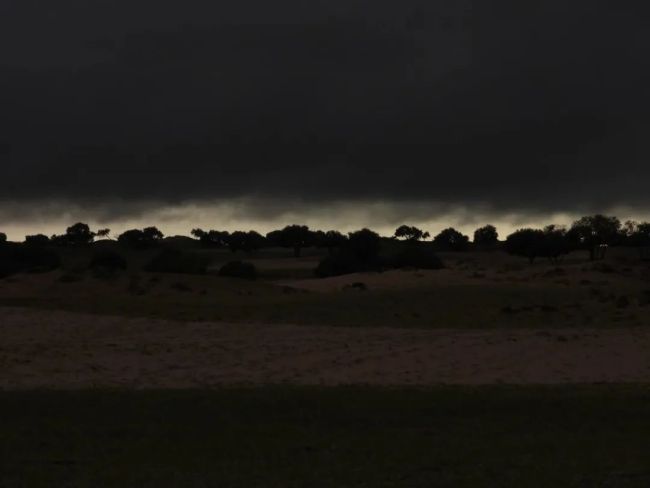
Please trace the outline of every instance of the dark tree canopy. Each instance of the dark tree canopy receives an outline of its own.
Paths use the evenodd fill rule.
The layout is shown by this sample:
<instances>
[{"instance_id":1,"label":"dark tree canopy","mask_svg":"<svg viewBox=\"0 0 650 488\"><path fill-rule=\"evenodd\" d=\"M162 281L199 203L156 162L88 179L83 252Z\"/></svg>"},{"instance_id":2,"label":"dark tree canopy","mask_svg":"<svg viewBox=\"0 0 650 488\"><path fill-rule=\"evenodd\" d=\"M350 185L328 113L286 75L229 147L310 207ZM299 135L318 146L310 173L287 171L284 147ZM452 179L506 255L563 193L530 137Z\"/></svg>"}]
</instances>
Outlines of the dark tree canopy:
<instances>
[{"instance_id":1,"label":"dark tree canopy","mask_svg":"<svg viewBox=\"0 0 650 488\"><path fill-rule=\"evenodd\" d=\"M352 232L348 234L348 238L338 250L335 254L331 254L322 260L317 267L315 271L316 275L321 277L332 276L357 272L379 270L381 266L379 255L381 238L378 234L365 228L358 231Z\"/></svg>"},{"instance_id":2,"label":"dark tree canopy","mask_svg":"<svg viewBox=\"0 0 650 488\"><path fill-rule=\"evenodd\" d=\"M326 248L331 255L335 249L339 248L344 245L348 241L347 237L340 232L335 230L331 230L326 232L320 231L315 231L315 237L316 245L321 248Z\"/></svg>"},{"instance_id":3,"label":"dark tree canopy","mask_svg":"<svg viewBox=\"0 0 650 488\"><path fill-rule=\"evenodd\" d=\"M111 231L110 229L106 228L102 229L97 230L96 235L97 237L106 239L109 238Z\"/></svg>"},{"instance_id":4,"label":"dark tree canopy","mask_svg":"<svg viewBox=\"0 0 650 488\"><path fill-rule=\"evenodd\" d=\"M446 251L462 251L467 250L469 243L469 237L452 228L447 228L439 233L434 239L434 243L438 249Z\"/></svg>"},{"instance_id":5,"label":"dark tree canopy","mask_svg":"<svg viewBox=\"0 0 650 488\"><path fill-rule=\"evenodd\" d=\"M474 244L480 247L491 247L495 246L498 242L498 233L496 227L492 225L487 225L477 229L474 233Z\"/></svg>"},{"instance_id":6,"label":"dark tree canopy","mask_svg":"<svg viewBox=\"0 0 650 488\"><path fill-rule=\"evenodd\" d=\"M143 231L144 236L146 240L153 242L160 241L164 238L164 234L156 227L154 226L150 226L152 227L146 227Z\"/></svg>"},{"instance_id":7,"label":"dark tree canopy","mask_svg":"<svg viewBox=\"0 0 650 488\"><path fill-rule=\"evenodd\" d=\"M118 242L119 242L130 247L141 249L146 249L157 246L162 240L164 236L162 232L155 227L148 227L142 230L136 229L127 230L118 237Z\"/></svg>"},{"instance_id":8,"label":"dark tree canopy","mask_svg":"<svg viewBox=\"0 0 650 488\"><path fill-rule=\"evenodd\" d=\"M248 253L253 252L262 248L266 245L266 240L264 236L255 231L252 230L247 232L241 231L236 231L230 234L228 238L228 247L232 252L243 251Z\"/></svg>"},{"instance_id":9,"label":"dark tree canopy","mask_svg":"<svg viewBox=\"0 0 650 488\"><path fill-rule=\"evenodd\" d=\"M221 231L213 230L205 231L201 229L192 229L191 234L199 240L201 244L207 247L215 247L219 248L228 246L228 241L230 234L228 231Z\"/></svg>"},{"instance_id":10,"label":"dark tree canopy","mask_svg":"<svg viewBox=\"0 0 650 488\"><path fill-rule=\"evenodd\" d=\"M617 244L621 236L620 231L622 226L620 221L617 217L609 216L599 215L586 216L574 222L567 234L567 238L578 248L588 250L590 255L590 259L594 260L597 255L598 248L603 245L612 245Z\"/></svg>"},{"instance_id":11,"label":"dark tree canopy","mask_svg":"<svg viewBox=\"0 0 650 488\"><path fill-rule=\"evenodd\" d=\"M285 228L268 233L266 237L270 244L284 247L293 248L295 257L300 257L303 248L311 246L315 244L315 233L310 230L308 226L304 225L288 225Z\"/></svg>"},{"instance_id":12,"label":"dark tree canopy","mask_svg":"<svg viewBox=\"0 0 650 488\"><path fill-rule=\"evenodd\" d=\"M367 262L378 259L381 238L377 233L371 230L365 228L358 231L349 233L346 248L359 260Z\"/></svg>"},{"instance_id":13,"label":"dark tree canopy","mask_svg":"<svg viewBox=\"0 0 650 488\"><path fill-rule=\"evenodd\" d=\"M7 242L7 235L4 233L0 232L0 243L3 243Z\"/></svg>"},{"instance_id":14,"label":"dark tree canopy","mask_svg":"<svg viewBox=\"0 0 650 488\"><path fill-rule=\"evenodd\" d=\"M414 226L402 225L395 230L394 237L398 239L403 239L409 241L417 241L429 238L430 236L429 232L424 231Z\"/></svg>"},{"instance_id":15,"label":"dark tree canopy","mask_svg":"<svg viewBox=\"0 0 650 488\"><path fill-rule=\"evenodd\" d=\"M542 242L544 238L544 233L541 229L524 228L516 231L508 236L505 242L505 249L510 254L525 257L529 259L531 264L538 256L542 246Z\"/></svg>"},{"instance_id":16,"label":"dark tree canopy","mask_svg":"<svg viewBox=\"0 0 650 488\"><path fill-rule=\"evenodd\" d=\"M564 228L550 225L541 230L528 228L518 230L507 237L505 244L505 248L508 253L528 258L531 263L538 257L545 257L555 261L564 255L570 252L571 247L566 237L566 232Z\"/></svg>"},{"instance_id":17,"label":"dark tree canopy","mask_svg":"<svg viewBox=\"0 0 650 488\"><path fill-rule=\"evenodd\" d=\"M96 236L96 233L92 232L87 224L83 223L77 223L69 227L68 227L65 234L61 236L54 236L53 239L56 243L67 245L83 245L90 244Z\"/></svg>"}]
</instances>

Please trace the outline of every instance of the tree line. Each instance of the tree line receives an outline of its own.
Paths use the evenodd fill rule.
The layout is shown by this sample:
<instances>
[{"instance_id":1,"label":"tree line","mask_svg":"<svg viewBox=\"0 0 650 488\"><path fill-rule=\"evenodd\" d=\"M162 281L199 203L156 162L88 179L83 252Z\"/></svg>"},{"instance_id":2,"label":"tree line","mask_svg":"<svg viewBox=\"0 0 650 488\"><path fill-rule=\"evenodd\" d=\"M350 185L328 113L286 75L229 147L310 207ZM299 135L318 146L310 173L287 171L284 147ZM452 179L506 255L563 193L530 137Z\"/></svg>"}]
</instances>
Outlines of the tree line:
<instances>
[{"instance_id":1,"label":"tree line","mask_svg":"<svg viewBox=\"0 0 650 488\"><path fill-rule=\"evenodd\" d=\"M580 218L568 226L549 225L542 228L522 228L509 235L501 242L496 226L488 225L476 229L470 242L470 237L451 227L443 230L432 238L430 233L414 226L400 225L390 238L408 243L430 243L438 251L455 251L503 249L508 253L528 258L531 262L540 257L556 260L568 253L577 250L586 250L591 260L603 257L607 247L621 245L645 248L650 246L650 223L631 221L623 223L616 217L597 214ZM300 257L305 248L315 247L327 249L329 255L355 241L378 242L382 239L379 234L367 229L345 234L335 230L325 231L311 229L305 225L289 225L263 235L253 230L232 232L215 230L192 229L191 234L203 247L226 248L234 252L242 251L250 253L266 247L282 247L292 249L295 257ZM36 246L51 245L65 246L86 245L100 239L112 239L110 229L100 229L93 232L86 223L76 223L66 229L65 234L49 236L38 234L26 236L24 244ZM151 248L162 242L165 236L156 226L124 231L115 240L129 247L140 249ZM0 242L6 242L7 236L0 232Z\"/></svg>"}]
</instances>

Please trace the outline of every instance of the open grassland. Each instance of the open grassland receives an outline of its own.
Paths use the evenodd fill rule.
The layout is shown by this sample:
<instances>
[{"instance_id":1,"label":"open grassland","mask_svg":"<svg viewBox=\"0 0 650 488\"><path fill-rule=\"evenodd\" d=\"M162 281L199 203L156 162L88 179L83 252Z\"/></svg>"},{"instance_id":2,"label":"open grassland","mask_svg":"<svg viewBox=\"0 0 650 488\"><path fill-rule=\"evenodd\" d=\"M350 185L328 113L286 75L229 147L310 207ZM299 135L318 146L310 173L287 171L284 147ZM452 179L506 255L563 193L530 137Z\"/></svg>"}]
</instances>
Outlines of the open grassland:
<instances>
[{"instance_id":1,"label":"open grassland","mask_svg":"<svg viewBox=\"0 0 650 488\"><path fill-rule=\"evenodd\" d=\"M251 322L273 324L414 327L419 328L623 327L648 325L650 306L650 267L619 249L606 261L590 263L579 253L558 264L542 261L529 265L526 261L497 252L442 254L447 269L435 271L399 270L380 273L364 273L324 279L312 278L310 269L318 257L291 258L286 250L272 250L246 257L260 268L261 279L253 282L208 275L150 273L142 272L140 264L152 254L135 252L129 257L130 269L113 277L96 277L87 268L87 258L78 253L66 258L64 270L43 274L23 274L0 280L0 301L2 305L87 312L101 314L203 321ZM224 251L210 251L217 262L233 258Z\"/></svg>"},{"instance_id":2,"label":"open grassland","mask_svg":"<svg viewBox=\"0 0 650 488\"><path fill-rule=\"evenodd\" d=\"M117 392L104 391L0 393L0 486L5 487L207 487L433 487L647 487L650 483L650 391L645 387L626 386L602 387L504 387L413 389L321 388L265 388L248 390Z\"/></svg>"}]
</instances>

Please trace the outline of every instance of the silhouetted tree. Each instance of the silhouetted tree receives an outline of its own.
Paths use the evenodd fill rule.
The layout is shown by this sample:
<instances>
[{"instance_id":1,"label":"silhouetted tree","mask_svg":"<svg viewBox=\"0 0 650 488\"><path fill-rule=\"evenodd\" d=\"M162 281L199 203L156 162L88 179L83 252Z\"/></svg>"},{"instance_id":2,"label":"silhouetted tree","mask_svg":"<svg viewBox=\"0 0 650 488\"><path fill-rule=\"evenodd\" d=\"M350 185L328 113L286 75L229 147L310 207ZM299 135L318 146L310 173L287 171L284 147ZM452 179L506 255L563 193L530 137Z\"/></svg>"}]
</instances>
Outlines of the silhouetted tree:
<instances>
[{"instance_id":1,"label":"silhouetted tree","mask_svg":"<svg viewBox=\"0 0 650 488\"><path fill-rule=\"evenodd\" d=\"M7 235L5 233L1 233L0 231L0 244L8 242L7 241Z\"/></svg>"},{"instance_id":2,"label":"silhouetted tree","mask_svg":"<svg viewBox=\"0 0 650 488\"><path fill-rule=\"evenodd\" d=\"M621 221L617 218L600 215L586 216L574 222L567 234L567 238L576 248L588 250L590 256L590 260L595 260L600 246L616 244L620 237Z\"/></svg>"},{"instance_id":3,"label":"silhouetted tree","mask_svg":"<svg viewBox=\"0 0 650 488\"><path fill-rule=\"evenodd\" d=\"M143 233L146 240L152 242L156 242L160 241L164 238L164 234L155 226L150 226L152 227L147 227L143 229Z\"/></svg>"},{"instance_id":4,"label":"silhouetted tree","mask_svg":"<svg viewBox=\"0 0 650 488\"><path fill-rule=\"evenodd\" d=\"M543 230L543 239L541 243L541 248L538 253L542 257L547 257L553 261L557 261L561 257L567 254L571 251L571 247L566 235L566 228L554 225L548 225Z\"/></svg>"},{"instance_id":5,"label":"silhouetted tree","mask_svg":"<svg viewBox=\"0 0 650 488\"><path fill-rule=\"evenodd\" d=\"M485 247L487 248L496 246L498 243L498 233L496 227L492 225L487 225L477 229L474 233L474 244L480 247Z\"/></svg>"},{"instance_id":6,"label":"silhouetted tree","mask_svg":"<svg viewBox=\"0 0 650 488\"><path fill-rule=\"evenodd\" d=\"M293 248L295 257L300 257L303 248L314 245L315 237L314 232L310 231L309 227L304 225L289 225L280 230L268 233L266 237L269 243L283 247Z\"/></svg>"},{"instance_id":7,"label":"silhouetted tree","mask_svg":"<svg viewBox=\"0 0 650 488\"><path fill-rule=\"evenodd\" d=\"M100 238L108 239L110 235L111 231L110 229L106 228L102 229L100 229L96 232L96 236Z\"/></svg>"},{"instance_id":8,"label":"silhouetted tree","mask_svg":"<svg viewBox=\"0 0 650 488\"><path fill-rule=\"evenodd\" d=\"M544 232L539 229L524 228L516 231L507 237L505 243L505 249L510 254L525 257L527 257L531 263L539 256L544 238Z\"/></svg>"},{"instance_id":9,"label":"silhouetted tree","mask_svg":"<svg viewBox=\"0 0 650 488\"><path fill-rule=\"evenodd\" d=\"M29 235L25 237L25 244L35 246L42 246L46 245L50 243L50 239L48 236L41 234L37 234L35 235Z\"/></svg>"},{"instance_id":10,"label":"silhouetted tree","mask_svg":"<svg viewBox=\"0 0 650 488\"><path fill-rule=\"evenodd\" d=\"M207 247L226 247L228 244L228 240L230 233L226 231L219 231L213 230L205 231L201 229L192 229L192 235L198 239L201 243L203 245Z\"/></svg>"},{"instance_id":11,"label":"silhouetted tree","mask_svg":"<svg viewBox=\"0 0 650 488\"><path fill-rule=\"evenodd\" d=\"M403 239L409 241L417 241L426 239L430 237L429 232L425 232L414 226L402 225L395 230L394 237L398 239Z\"/></svg>"},{"instance_id":12,"label":"silhouetted tree","mask_svg":"<svg viewBox=\"0 0 650 488\"><path fill-rule=\"evenodd\" d=\"M208 233L202 229L198 228L196 228L191 231L191 235L200 240Z\"/></svg>"},{"instance_id":13,"label":"silhouetted tree","mask_svg":"<svg viewBox=\"0 0 650 488\"><path fill-rule=\"evenodd\" d=\"M449 228L442 231L432 240L438 249L448 251L463 251L467 250L469 242L469 237L459 232L453 228Z\"/></svg>"},{"instance_id":14,"label":"silhouetted tree","mask_svg":"<svg viewBox=\"0 0 650 488\"><path fill-rule=\"evenodd\" d=\"M227 245L232 252L243 251L249 253L260 249L265 246L266 240L264 236L253 230L247 232L239 231L235 231L229 235Z\"/></svg>"},{"instance_id":15,"label":"silhouetted tree","mask_svg":"<svg viewBox=\"0 0 650 488\"><path fill-rule=\"evenodd\" d=\"M542 230L528 228L518 230L507 237L505 244L506 251L510 254L526 257L532 262L538 257L546 257L553 261L557 261L562 256L570 252L571 247L566 237L566 229L553 225L549 225Z\"/></svg>"},{"instance_id":16,"label":"silhouetted tree","mask_svg":"<svg viewBox=\"0 0 650 488\"><path fill-rule=\"evenodd\" d=\"M322 277L339 275L357 272L376 270L380 269L381 265L379 258L380 241L381 239L378 234L368 229L363 229L358 231L349 233L347 241L338 249L337 253L328 256L321 260L314 271L316 275Z\"/></svg>"},{"instance_id":17,"label":"silhouetted tree","mask_svg":"<svg viewBox=\"0 0 650 488\"><path fill-rule=\"evenodd\" d=\"M88 225L84 223L77 223L67 228L66 234L57 238L58 241L64 244L77 245L81 245L90 244L94 239L96 235L95 233L91 231Z\"/></svg>"},{"instance_id":18,"label":"silhouetted tree","mask_svg":"<svg viewBox=\"0 0 650 488\"><path fill-rule=\"evenodd\" d=\"M127 230L118 237L118 242L133 248L140 249L146 249L154 247L160 243L164 236L162 232L155 227L148 227L142 230L136 229Z\"/></svg>"},{"instance_id":19,"label":"silhouetted tree","mask_svg":"<svg viewBox=\"0 0 650 488\"><path fill-rule=\"evenodd\" d=\"M379 255L380 243L381 237L376 233L366 228L348 234L348 240L345 248L353 254L355 258L363 262L370 263L368 262L376 261Z\"/></svg>"},{"instance_id":20,"label":"silhouetted tree","mask_svg":"<svg viewBox=\"0 0 650 488\"><path fill-rule=\"evenodd\" d=\"M334 250L344 245L347 241L347 237L338 231L331 230L326 232L320 231L315 232L315 241L317 246L321 248L325 248L328 250L328 254L333 254Z\"/></svg>"}]
</instances>

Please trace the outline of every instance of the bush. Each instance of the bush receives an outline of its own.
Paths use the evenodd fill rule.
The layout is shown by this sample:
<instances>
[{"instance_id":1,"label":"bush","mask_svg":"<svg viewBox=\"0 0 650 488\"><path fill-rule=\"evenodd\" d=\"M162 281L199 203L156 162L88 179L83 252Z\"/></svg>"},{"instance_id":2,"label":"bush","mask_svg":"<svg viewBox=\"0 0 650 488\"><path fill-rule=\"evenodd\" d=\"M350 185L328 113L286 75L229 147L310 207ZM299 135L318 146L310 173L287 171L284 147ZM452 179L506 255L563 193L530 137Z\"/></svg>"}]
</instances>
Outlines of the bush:
<instances>
[{"instance_id":1,"label":"bush","mask_svg":"<svg viewBox=\"0 0 650 488\"><path fill-rule=\"evenodd\" d=\"M183 252L176 249L165 249L148 263L144 268L145 271L152 272L168 273L191 274L204 274L210 261L209 257L200 255L195 253Z\"/></svg>"},{"instance_id":2,"label":"bush","mask_svg":"<svg viewBox=\"0 0 650 488\"><path fill-rule=\"evenodd\" d=\"M393 268L410 268L432 270L442 269L444 266L441 260L436 254L431 245L423 244L425 245L408 245L390 257L387 264Z\"/></svg>"},{"instance_id":3,"label":"bush","mask_svg":"<svg viewBox=\"0 0 650 488\"><path fill-rule=\"evenodd\" d=\"M375 255L370 259L365 259L365 256L361 256L346 246L333 255L325 257L318 265L314 271L315 275L319 277L327 277L336 276L359 272L377 272L387 268L407 268L430 269L440 269L445 266L435 253L431 243L410 243L401 243L394 253L387 258Z\"/></svg>"},{"instance_id":4,"label":"bush","mask_svg":"<svg viewBox=\"0 0 650 488\"><path fill-rule=\"evenodd\" d=\"M346 250L342 250L335 254L326 257L320 261L314 272L316 276L323 277L338 276L357 272L380 271L382 267L378 258L371 261L367 261Z\"/></svg>"},{"instance_id":5,"label":"bush","mask_svg":"<svg viewBox=\"0 0 650 488\"><path fill-rule=\"evenodd\" d=\"M126 270L128 266L126 259L116 252L107 250L96 253L93 257L90 263L89 268L97 272L106 273L104 272L113 273Z\"/></svg>"},{"instance_id":6,"label":"bush","mask_svg":"<svg viewBox=\"0 0 650 488\"><path fill-rule=\"evenodd\" d=\"M220 277L221 276L253 280L257 278L257 270L255 266L251 263L239 261L231 261L221 267L218 273Z\"/></svg>"},{"instance_id":7,"label":"bush","mask_svg":"<svg viewBox=\"0 0 650 488\"><path fill-rule=\"evenodd\" d=\"M0 277L4 277L19 273L31 273L48 272L56 269L60 267L61 263L60 257L54 251L37 247L26 246L23 244L13 244L9 243L0 247Z\"/></svg>"},{"instance_id":8,"label":"bush","mask_svg":"<svg viewBox=\"0 0 650 488\"><path fill-rule=\"evenodd\" d=\"M35 235L30 235L26 236L24 243L27 245L36 246L46 246L50 244L50 240L48 236L41 234L37 234Z\"/></svg>"}]
</instances>

